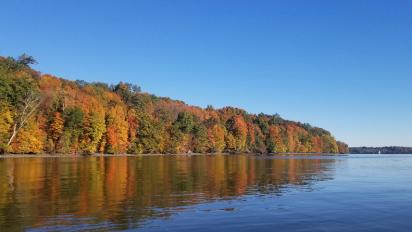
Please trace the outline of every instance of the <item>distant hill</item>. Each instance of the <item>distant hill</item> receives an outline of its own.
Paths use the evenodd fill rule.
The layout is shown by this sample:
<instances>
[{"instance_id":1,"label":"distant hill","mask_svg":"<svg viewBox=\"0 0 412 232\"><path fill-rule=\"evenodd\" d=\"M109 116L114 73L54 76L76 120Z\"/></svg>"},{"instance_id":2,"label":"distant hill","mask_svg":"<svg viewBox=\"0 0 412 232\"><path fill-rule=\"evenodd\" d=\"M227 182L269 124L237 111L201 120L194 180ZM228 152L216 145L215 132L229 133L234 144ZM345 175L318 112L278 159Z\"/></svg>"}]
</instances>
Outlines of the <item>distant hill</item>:
<instances>
[{"instance_id":1,"label":"distant hill","mask_svg":"<svg viewBox=\"0 0 412 232\"><path fill-rule=\"evenodd\" d=\"M352 154L378 154L379 152L382 154L412 154L412 147L411 147L390 146L386 147L351 147L348 151Z\"/></svg>"},{"instance_id":2,"label":"distant hill","mask_svg":"<svg viewBox=\"0 0 412 232\"><path fill-rule=\"evenodd\" d=\"M244 110L232 107L217 109L212 107L202 108L188 105L183 102L142 92L139 86L121 82L115 85L109 85L104 83L67 80L50 75L44 75L29 66L36 62L31 56L23 55L17 59L10 57L0 57L0 153L112 153L120 154L129 153L133 154L150 153L210 153L219 152L238 153L242 152L262 153L307 152L326 153L348 153L348 145L338 141L326 130L303 123L286 120L277 115L257 114L249 114Z\"/></svg>"}]
</instances>

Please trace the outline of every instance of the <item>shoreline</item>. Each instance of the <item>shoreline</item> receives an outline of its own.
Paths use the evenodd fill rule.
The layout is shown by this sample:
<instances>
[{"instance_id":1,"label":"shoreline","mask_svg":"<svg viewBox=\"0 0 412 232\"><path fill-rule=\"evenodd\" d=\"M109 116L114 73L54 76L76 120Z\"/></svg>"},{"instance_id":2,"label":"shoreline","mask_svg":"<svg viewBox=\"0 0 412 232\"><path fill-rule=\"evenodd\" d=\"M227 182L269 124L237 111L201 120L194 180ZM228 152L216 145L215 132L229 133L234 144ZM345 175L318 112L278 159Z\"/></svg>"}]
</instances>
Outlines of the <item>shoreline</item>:
<instances>
[{"instance_id":1,"label":"shoreline","mask_svg":"<svg viewBox=\"0 0 412 232\"><path fill-rule=\"evenodd\" d=\"M49 154L45 153L37 154L0 154L0 158L41 158L63 158L86 157L135 157L158 156L199 156L203 155L207 156L222 155L243 155L264 156L268 157L273 156L277 156L308 155L331 156L338 156L347 155L349 154L317 153L269 153L265 154L255 153L250 153L244 152L246 153L189 153L167 154L92 154L88 155L82 154Z\"/></svg>"}]
</instances>

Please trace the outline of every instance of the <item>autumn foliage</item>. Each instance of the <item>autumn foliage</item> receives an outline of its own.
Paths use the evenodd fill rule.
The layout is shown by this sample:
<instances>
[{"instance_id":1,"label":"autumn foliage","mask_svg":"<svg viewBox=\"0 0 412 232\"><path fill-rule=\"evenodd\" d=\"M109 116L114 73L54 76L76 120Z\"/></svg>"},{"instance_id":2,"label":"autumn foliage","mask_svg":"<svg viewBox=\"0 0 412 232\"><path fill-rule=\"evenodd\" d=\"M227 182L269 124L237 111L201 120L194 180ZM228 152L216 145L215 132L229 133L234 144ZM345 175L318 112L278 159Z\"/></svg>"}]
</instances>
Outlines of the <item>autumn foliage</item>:
<instances>
[{"instance_id":1,"label":"autumn foliage","mask_svg":"<svg viewBox=\"0 0 412 232\"><path fill-rule=\"evenodd\" d=\"M120 83L116 85L109 85L102 83L89 83L82 81L71 81L48 75L43 75L29 67L31 60L27 56L17 59L0 57L0 151L10 153L70 153L75 154L110 153L114 154L169 153L246 152L261 153L308 152L325 153L348 153L348 146L341 142L337 142L328 131L302 123L285 120L278 115L250 114L243 110L231 107L227 107L217 110L210 106L205 109L187 105L183 102L141 92L139 87L126 83Z\"/></svg>"}]
</instances>

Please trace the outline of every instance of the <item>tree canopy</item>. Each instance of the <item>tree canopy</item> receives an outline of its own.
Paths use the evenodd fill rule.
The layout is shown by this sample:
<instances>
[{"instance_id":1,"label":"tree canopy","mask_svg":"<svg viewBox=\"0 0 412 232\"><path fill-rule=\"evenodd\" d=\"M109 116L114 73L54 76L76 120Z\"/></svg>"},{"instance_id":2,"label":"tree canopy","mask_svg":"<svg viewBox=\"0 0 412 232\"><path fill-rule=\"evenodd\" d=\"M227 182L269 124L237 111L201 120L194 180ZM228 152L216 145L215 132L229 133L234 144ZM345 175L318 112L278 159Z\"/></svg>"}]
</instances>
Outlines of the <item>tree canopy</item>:
<instances>
[{"instance_id":1,"label":"tree canopy","mask_svg":"<svg viewBox=\"0 0 412 232\"><path fill-rule=\"evenodd\" d=\"M206 109L188 105L183 102L144 93L138 85L121 82L115 86L102 83L90 83L83 81L71 81L48 75L41 74L29 67L37 61L32 57L24 54L17 59L0 57L0 152L17 153L40 153L44 152L55 153L143 153L236 152L273 153L291 152L348 153L348 145L334 139L329 131L306 124L285 120L278 115L250 114L241 109L230 107L215 109L210 105Z\"/></svg>"}]
</instances>

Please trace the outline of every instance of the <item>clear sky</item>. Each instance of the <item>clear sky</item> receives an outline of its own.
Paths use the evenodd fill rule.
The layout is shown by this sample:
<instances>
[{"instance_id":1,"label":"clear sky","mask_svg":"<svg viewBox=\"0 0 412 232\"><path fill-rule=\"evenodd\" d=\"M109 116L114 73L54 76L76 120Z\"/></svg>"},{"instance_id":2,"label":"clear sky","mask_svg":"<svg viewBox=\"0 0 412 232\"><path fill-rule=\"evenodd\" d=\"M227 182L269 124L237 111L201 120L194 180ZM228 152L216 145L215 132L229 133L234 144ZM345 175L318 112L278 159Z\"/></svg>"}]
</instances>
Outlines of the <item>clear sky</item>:
<instances>
[{"instance_id":1,"label":"clear sky","mask_svg":"<svg viewBox=\"0 0 412 232\"><path fill-rule=\"evenodd\" d=\"M17 56L23 52L33 56L40 62L34 68L46 73L51 73L65 78L113 83L124 81L139 84L144 91L181 100L193 105L222 107L229 105L243 108L252 113L279 113L283 118L311 123L329 130L338 138L354 146L364 145L371 146L394 145L412 146L412 0L368 0L317 1L313 0L292 1L196 0L99 1L71 0L14 0L2 2L0 18L0 56Z\"/></svg>"}]
</instances>

